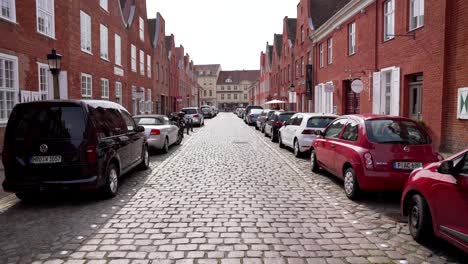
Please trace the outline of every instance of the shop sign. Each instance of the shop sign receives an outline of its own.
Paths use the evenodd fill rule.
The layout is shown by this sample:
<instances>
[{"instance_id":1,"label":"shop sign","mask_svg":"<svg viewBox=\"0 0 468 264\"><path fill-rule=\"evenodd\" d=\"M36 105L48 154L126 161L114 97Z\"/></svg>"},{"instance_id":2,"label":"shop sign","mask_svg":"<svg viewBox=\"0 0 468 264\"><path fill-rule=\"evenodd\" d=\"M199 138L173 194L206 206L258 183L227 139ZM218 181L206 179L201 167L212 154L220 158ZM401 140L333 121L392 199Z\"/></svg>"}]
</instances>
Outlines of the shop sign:
<instances>
[{"instance_id":1,"label":"shop sign","mask_svg":"<svg viewBox=\"0 0 468 264\"><path fill-rule=\"evenodd\" d=\"M464 87L466 88L462 88L458 89L457 106L457 118L460 119L468 119L468 87Z\"/></svg>"}]
</instances>

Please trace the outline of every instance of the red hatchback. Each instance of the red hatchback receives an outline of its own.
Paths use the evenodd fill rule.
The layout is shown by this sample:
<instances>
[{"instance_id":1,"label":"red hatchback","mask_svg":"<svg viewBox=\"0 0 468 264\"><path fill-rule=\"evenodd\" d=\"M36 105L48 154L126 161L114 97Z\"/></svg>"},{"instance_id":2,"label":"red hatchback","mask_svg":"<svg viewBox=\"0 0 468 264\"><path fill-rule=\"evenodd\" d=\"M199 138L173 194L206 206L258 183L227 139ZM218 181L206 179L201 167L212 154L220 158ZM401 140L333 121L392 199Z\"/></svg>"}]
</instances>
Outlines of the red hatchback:
<instances>
[{"instance_id":1,"label":"red hatchback","mask_svg":"<svg viewBox=\"0 0 468 264\"><path fill-rule=\"evenodd\" d=\"M408 217L409 229L411 234L416 241L423 241L428 238L433 234L446 240L468 253L468 149L457 154L442 162L432 163L412 172L405 186L401 202L402 214Z\"/></svg>"},{"instance_id":2,"label":"red hatchback","mask_svg":"<svg viewBox=\"0 0 468 264\"><path fill-rule=\"evenodd\" d=\"M440 160L440 155L434 151L430 138L424 129L411 119L400 117L376 115L349 115L337 119L328 126L324 132L317 131L318 136L313 144L311 154L311 169L315 172L322 168L343 179L345 194L351 199L356 199L361 191L401 191L411 171L422 166L426 163L434 162Z\"/></svg>"}]
</instances>

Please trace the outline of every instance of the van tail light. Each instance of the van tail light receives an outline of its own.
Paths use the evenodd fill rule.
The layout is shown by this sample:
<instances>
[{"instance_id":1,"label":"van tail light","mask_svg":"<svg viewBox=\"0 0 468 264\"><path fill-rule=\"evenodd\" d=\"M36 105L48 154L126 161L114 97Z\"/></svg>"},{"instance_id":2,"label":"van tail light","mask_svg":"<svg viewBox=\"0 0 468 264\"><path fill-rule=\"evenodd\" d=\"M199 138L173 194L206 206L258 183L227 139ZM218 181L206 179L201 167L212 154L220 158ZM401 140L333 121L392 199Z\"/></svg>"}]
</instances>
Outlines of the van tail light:
<instances>
[{"instance_id":1,"label":"van tail light","mask_svg":"<svg viewBox=\"0 0 468 264\"><path fill-rule=\"evenodd\" d=\"M315 130L305 129L304 129L302 133L302 134L307 135L311 135L315 134Z\"/></svg>"},{"instance_id":2,"label":"van tail light","mask_svg":"<svg viewBox=\"0 0 468 264\"><path fill-rule=\"evenodd\" d=\"M365 167L370 170L373 170L374 169L374 165L373 160L371 153L368 152L364 154Z\"/></svg>"},{"instance_id":3,"label":"van tail light","mask_svg":"<svg viewBox=\"0 0 468 264\"><path fill-rule=\"evenodd\" d=\"M277 121L276 121L274 125L277 126L283 126L283 122Z\"/></svg>"},{"instance_id":4,"label":"van tail light","mask_svg":"<svg viewBox=\"0 0 468 264\"><path fill-rule=\"evenodd\" d=\"M192 116L195 118L199 118L199 116L200 115L196 114Z\"/></svg>"},{"instance_id":5,"label":"van tail light","mask_svg":"<svg viewBox=\"0 0 468 264\"><path fill-rule=\"evenodd\" d=\"M155 136L160 135L160 130L158 129L152 129L150 133L150 136Z\"/></svg>"},{"instance_id":6,"label":"van tail light","mask_svg":"<svg viewBox=\"0 0 468 264\"><path fill-rule=\"evenodd\" d=\"M87 146L86 149L86 158L87 162L93 164L97 163L98 159L97 150L96 146Z\"/></svg>"}]
</instances>

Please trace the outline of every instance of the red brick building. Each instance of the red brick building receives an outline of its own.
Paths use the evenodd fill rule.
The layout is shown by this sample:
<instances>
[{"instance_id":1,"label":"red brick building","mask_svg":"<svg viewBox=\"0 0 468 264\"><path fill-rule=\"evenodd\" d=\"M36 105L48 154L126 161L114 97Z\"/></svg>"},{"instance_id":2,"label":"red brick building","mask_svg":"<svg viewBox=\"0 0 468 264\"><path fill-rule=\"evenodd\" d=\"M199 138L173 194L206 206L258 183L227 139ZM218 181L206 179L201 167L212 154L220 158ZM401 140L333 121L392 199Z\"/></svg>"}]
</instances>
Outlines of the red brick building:
<instances>
[{"instance_id":1,"label":"red brick building","mask_svg":"<svg viewBox=\"0 0 468 264\"><path fill-rule=\"evenodd\" d=\"M305 107L302 73L295 72L294 79L297 95L297 109L302 111L331 112L339 114L372 113L405 116L421 122L429 131L438 149L452 151L468 147L467 122L468 107L462 104L468 100L468 89L459 89L467 86L463 77L467 70L464 61L467 40L462 12L467 11L468 2L461 1L417 0L406 1L388 0L301 0L298 6L297 37L293 57L296 63L299 57L309 58L308 64L313 65L313 83L312 106ZM286 60L273 67L272 76L282 75ZM261 53L261 67L265 66L266 53ZM308 37L303 44L301 38L303 30ZM275 93L277 85L270 88L270 93ZM303 28L306 24L310 30L310 35ZM310 52L310 56L304 55Z\"/></svg>"}]
</instances>

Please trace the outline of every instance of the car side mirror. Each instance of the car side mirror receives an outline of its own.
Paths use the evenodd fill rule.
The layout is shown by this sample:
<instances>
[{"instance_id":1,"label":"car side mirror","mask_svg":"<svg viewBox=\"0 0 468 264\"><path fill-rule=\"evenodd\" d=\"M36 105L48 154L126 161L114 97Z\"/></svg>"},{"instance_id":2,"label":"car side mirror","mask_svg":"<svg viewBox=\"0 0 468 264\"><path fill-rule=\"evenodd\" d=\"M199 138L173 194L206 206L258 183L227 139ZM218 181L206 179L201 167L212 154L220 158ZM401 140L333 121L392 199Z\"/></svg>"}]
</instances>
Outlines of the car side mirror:
<instances>
[{"instance_id":1,"label":"car side mirror","mask_svg":"<svg viewBox=\"0 0 468 264\"><path fill-rule=\"evenodd\" d=\"M442 174L453 174L454 164L452 160L448 160L443 162L442 162L438 169L438 172Z\"/></svg>"},{"instance_id":2,"label":"car side mirror","mask_svg":"<svg viewBox=\"0 0 468 264\"><path fill-rule=\"evenodd\" d=\"M283 126L286 126L284 127L288 126L288 122L286 121L284 121L283 124Z\"/></svg>"},{"instance_id":3,"label":"car side mirror","mask_svg":"<svg viewBox=\"0 0 468 264\"><path fill-rule=\"evenodd\" d=\"M144 130L146 129L142 126L137 126L135 131L139 133L142 132L146 131Z\"/></svg>"}]
</instances>

